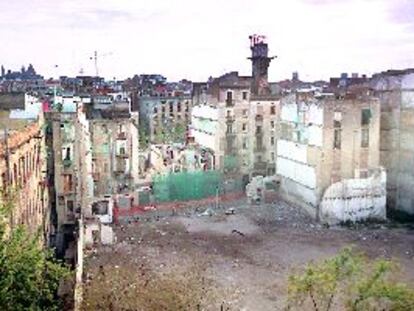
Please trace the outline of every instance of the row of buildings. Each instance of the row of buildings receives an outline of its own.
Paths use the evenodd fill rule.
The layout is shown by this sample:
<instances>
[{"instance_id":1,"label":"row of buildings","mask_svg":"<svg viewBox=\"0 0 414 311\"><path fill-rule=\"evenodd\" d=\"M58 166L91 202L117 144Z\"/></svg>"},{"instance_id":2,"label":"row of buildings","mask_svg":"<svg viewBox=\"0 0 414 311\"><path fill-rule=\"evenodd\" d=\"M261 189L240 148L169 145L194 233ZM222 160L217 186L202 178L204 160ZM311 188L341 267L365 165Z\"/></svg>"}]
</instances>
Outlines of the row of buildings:
<instances>
[{"instance_id":1,"label":"row of buildings","mask_svg":"<svg viewBox=\"0 0 414 311\"><path fill-rule=\"evenodd\" d=\"M241 76L235 71L204 83L195 83L193 87L193 105L190 129L190 135L196 145L206 149L212 156L215 168L241 176L246 181L257 175L276 176L278 192L281 197L304 208L317 217L327 219L354 220L368 217L384 218L386 204L390 211L401 211L414 214L414 203L412 191L414 172L412 164L414 152L413 147L414 130L412 120L414 75L410 70L383 72L371 78L343 75L339 78L333 78L330 82L302 83L296 73L292 80L274 84L268 82L267 71L272 58L268 56L268 46L263 36L251 36L251 46L252 76Z\"/></svg>"},{"instance_id":2,"label":"row of buildings","mask_svg":"<svg viewBox=\"0 0 414 311\"><path fill-rule=\"evenodd\" d=\"M160 75L141 75L122 83L109 83L97 77L63 77L59 83L25 93L1 93L0 98L3 145L0 149L1 165L1 179L4 194L17 196L16 207L10 218L10 226L25 223L33 230L41 228L46 242L57 246L62 256L69 243L75 239L73 232L80 217L91 218L110 215L108 203L114 195L133 193L139 183L141 163L138 138L144 135L153 146L147 150L154 161L153 172L192 170L220 170L228 179L239 179L246 185L256 176L274 176L278 195L322 219L356 220L368 217L385 218L385 209L414 214L414 195L411 190L414 185L414 122L414 70L382 72L370 78L354 74L312 83L301 82L297 73L289 80L274 83L268 82L268 69L273 57L269 57L268 46L263 36L251 36L252 74L245 77L235 71L199 84L184 80L172 84ZM168 146L176 137L181 144Z\"/></svg>"},{"instance_id":3,"label":"row of buildings","mask_svg":"<svg viewBox=\"0 0 414 311\"><path fill-rule=\"evenodd\" d=\"M72 249L76 239L75 232L80 218L92 221L97 218L104 217L106 222L111 222L111 212L109 208L112 196L121 194L130 195L138 180L138 112L132 111L130 96L124 92L115 92L97 96L63 92L53 97L18 94L0 94L1 111L0 120L5 131L2 136L4 143L0 149L1 162L0 167L4 204L9 197L15 203L8 218L9 228L24 224L32 233L40 230L46 245L55 246L59 257L73 258Z\"/></svg>"}]
</instances>

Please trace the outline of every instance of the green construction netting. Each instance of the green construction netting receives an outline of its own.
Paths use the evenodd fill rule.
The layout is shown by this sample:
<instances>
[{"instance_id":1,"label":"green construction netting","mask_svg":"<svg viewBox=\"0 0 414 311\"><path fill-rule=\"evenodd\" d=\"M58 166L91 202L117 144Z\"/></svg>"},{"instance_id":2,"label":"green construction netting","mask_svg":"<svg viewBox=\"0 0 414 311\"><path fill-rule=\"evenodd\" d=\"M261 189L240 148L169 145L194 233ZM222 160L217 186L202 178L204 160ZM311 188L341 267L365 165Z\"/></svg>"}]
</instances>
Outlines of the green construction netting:
<instances>
[{"instance_id":1,"label":"green construction netting","mask_svg":"<svg viewBox=\"0 0 414 311\"><path fill-rule=\"evenodd\" d=\"M215 195L222 187L222 173L215 171L204 171L200 172L187 172L173 173L166 175L160 175L155 177L153 181L153 188L155 200L157 202L184 201L200 199Z\"/></svg>"}]
</instances>

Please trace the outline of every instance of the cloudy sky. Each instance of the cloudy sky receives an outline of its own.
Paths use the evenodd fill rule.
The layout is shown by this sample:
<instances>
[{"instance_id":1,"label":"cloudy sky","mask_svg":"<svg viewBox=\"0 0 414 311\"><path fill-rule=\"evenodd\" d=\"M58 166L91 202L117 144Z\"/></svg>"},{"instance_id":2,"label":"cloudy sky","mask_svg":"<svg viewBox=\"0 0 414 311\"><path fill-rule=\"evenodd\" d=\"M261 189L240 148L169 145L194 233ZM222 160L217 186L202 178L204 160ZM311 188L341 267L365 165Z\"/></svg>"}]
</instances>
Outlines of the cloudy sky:
<instances>
[{"instance_id":1,"label":"cloudy sky","mask_svg":"<svg viewBox=\"0 0 414 311\"><path fill-rule=\"evenodd\" d=\"M37 71L47 76L65 75L77 75L82 68L85 74L94 74L94 65L90 58L96 49L102 56L98 60L100 74L108 78L125 78L137 73L162 73L172 80L186 78L196 81L205 81L210 75L217 76L228 71L238 71L243 74L250 74L248 35L255 33L267 35L271 55L277 55L270 68L270 79L274 81L290 77L292 71L298 71L303 80L326 78L345 72L373 73L391 68L414 67L414 0L194 0L0 0L0 61L6 68L17 69L23 64L33 63Z\"/></svg>"}]
</instances>

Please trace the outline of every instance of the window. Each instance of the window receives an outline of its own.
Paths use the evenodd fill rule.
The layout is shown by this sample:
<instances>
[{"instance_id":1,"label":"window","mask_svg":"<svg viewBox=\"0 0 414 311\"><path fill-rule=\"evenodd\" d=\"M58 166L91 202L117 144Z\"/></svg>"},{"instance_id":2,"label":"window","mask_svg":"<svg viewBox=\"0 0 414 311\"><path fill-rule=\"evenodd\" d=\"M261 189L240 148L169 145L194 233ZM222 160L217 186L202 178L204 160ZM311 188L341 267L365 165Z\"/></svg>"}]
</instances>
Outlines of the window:
<instances>
[{"instance_id":1,"label":"window","mask_svg":"<svg viewBox=\"0 0 414 311\"><path fill-rule=\"evenodd\" d=\"M71 160L71 156L70 147L67 147L65 152L65 156L64 160Z\"/></svg>"},{"instance_id":2,"label":"window","mask_svg":"<svg viewBox=\"0 0 414 311\"><path fill-rule=\"evenodd\" d=\"M275 127L275 122L274 121L270 121L271 130L272 129L276 128Z\"/></svg>"},{"instance_id":3,"label":"window","mask_svg":"<svg viewBox=\"0 0 414 311\"><path fill-rule=\"evenodd\" d=\"M271 152L271 160L274 161L275 159L275 153L273 152Z\"/></svg>"},{"instance_id":4,"label":"window","mask_svg":"<svg viewBox=\"0 0 414 311\"><path fill-rule=\"evenodd\" d=\"M173 102L169 102L169 109L170 113L173 113Z\"/></svg>"},{"instance_id":5,"label":"window","mask_svg":"<svg viewBox=\"0 0 414 311\"><path fill-rule=\"evenodd\" d=\"M275 141L273 136L270 138L270 142L272 146L274 145Z\"/></svg>"},{"instance_id":6,"label":"window","mask_svg":"<svg viewBox=\"0 0 414 311\"><path fill-rule=\"evenodd\" d=\"M226 100L230 100L231 102L233 94L231 91L227 91L226 96Z\"/></svg>"},{"instance_id":7,"label":"window","mask_svg":"<svg viewBox=\"0 0 414 311\"><path fill-rule=\"evenodd\" d=\"M243 91L242 94L242 98L243 100L247 100L248 92L247 91Z\"/></svg>"},{"instance_id":8,"label":"window","mask_svg":"<svg viewBox=\"0 0 414 311\"><path fill-rule=\"evenodd\" d=\"M67 208L69 212L73 213L74 202L72 200L68 200L67 203Z\"/></svg>"},{"instance_id":9,"label":"window","mask_svg":"<svg viewBox=\"0 0 414 311\"><path fill-rule=\"evenodd\" d=\"M361 146L362 148L366 148L369 147L369 129L365 128L363 130L362 128L361 135Z\"/></svg>"},{"instance_id":10,"label":"window","mask_svg":"<svg viewBox=\"0 0 414 311\"><path fill-rule=\"evenodd\" d=\"M231 124L227 124L227 132L225 133L230 134L233 132L232 129L232 125Z\"/></svg>"},{"instance_id":11,"label":"window","mask_svg":"<svg viewBox=\"0 0 414 311\"><path fill-rule=\"evenodd\" d=\"M177 111L180 112L181 112L181 104L179 101L177 104Z\"/></svg>"},{"instance_id":12,"label":"window","mask_svg":"<svg viewBox=\"0 0 414 311\"><path fill-rule=\"evenodd\" d=\"M233 103L233 93L231 91L227 91L226 96L226 104L228 105L232 105Z\"/></svg>"},{"instance_id":13,"label":"window","mask_svg":"<svg viewBox=\"0 0 414 311\"><path fill-rule=\"evenodd\" d=\"M262 131L262 130L261 126L256 126L256 134L260 134Z\"/></svg>"},{"instance_id":14,"label":"window","mask_svg":"<svg viewBox=\"0 0 414 311\"><path fill-rule=\"evenodd\" d=\"M67 192L72 191L73 186L73 182L72 175L70 174L64 174L63 176L64 188L64 192Z\"/></svg>"},{"instance_id":15,"label":"window","mask_svg":"<svg viewBox=\"0 0 414 311\"><path fill-rule=\"evenodd\" d=\"M262 136L261 138L260 136L256 138L256 146L258 151L262 150L263 148L263 143Z\"/></svg>"},{"instance_id":16,"label":"window","mask_svg":"<svg viewBox=\"0 0 414 311\"><path fill-rule=\"evenodd\" d=\"M342 113L340 112L334 112L334 119L333 123L334 131L334 149L341 149L341 129Z\"/></svg>"},{"instance_id":17,"label":"window","mask_svg":"<svg viewBox=\"0 0 414 311\"><path fill-rule=\"evenodd\" d=\"M371 115L371 110L368 108L364 108L366 109L362 109L361 114L361 125L364 126L369 125L372 114Z\"/></svg>"},{"instance_id":18,"label":"window","mask_svg":"<svg viewBox=\"0 0 414 311\"><path fill-rule=\"evenodd\" d=\"M246 137L242 139L244 140L243 141L242 145L243 149L247 149L248 147L248 141Z\"/></svg>"},{"instance_id":19,"label":"window","mask_svg":"<svg viewBox=\"0 0 414 311\"><path fill-rule=\"evenodd\" d=\"M243 111L243 116L248 116L248 111L249 110L245 109Z\"/></svg>"},{"instance_id":20,"label":"window","mask_svg":"<svg viewBox=\"0 0 414 311\"><path fill-rule=\"evenodd\" d=\"M247 123L243 123L242 126L242 131L247 131Z\"/></svg>"},{"instance_id":21,"label":"window","mask_svg":"<svg viewBox=\"0 0 414 311\"><path fill-rule=\"evenodd\" d=\"M275 107L273 104L270 108L270 113L271 115L275 115Z\"/></svg>"},{"instance_id":22,"label":"window","mask_svg":"<svg viewBox=\"0 0 414 311\"><path fill-rule=\"evenodd\" d=\"M125 155L125 147L120 147L119 152L120 155Z\"/></svg>"},{"instance_id":23,"label":"window","mask_svg":"<svg viewBox=\"0 0 414 311\"><path fill-rule=\"evenodd\" d=\"M334 128L340 128L341 126L342 117L342 113L340 112L334 112L334 120L333 124Z\"/></svg>"},{"instance_id":24,"label":"window","mask_svg":"<svg viewBox=\"0 0 414 311\"><path fill-rule=\"evenodd\" d=\"M334 146L332 146L336 149L341 149L341 129L339 128L335 128L334 131Z\"/></svg>"}]
</instances>

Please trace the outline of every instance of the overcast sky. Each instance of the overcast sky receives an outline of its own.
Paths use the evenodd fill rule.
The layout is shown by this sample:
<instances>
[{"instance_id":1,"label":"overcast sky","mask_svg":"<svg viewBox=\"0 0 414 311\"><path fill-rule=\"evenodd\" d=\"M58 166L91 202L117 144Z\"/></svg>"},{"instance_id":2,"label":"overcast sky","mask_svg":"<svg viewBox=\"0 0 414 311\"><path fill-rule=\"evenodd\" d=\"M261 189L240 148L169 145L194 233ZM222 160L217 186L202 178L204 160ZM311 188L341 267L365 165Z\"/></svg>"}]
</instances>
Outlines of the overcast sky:
<instances>
[{"instance_id":1,"label":"overcast sky","mask_svg":"<svg viewBox=\"0 0 414 311\"><path fill-rule=\"evenodd\" d=\"M250 74L249 47L248 35L256 33L267 36L271 55L277 55L270 68L270 80L275 81L290 77L293 71L298 71L302 80L326 79L331 76L338 76L340 72L372 73L391 68L414 67L414 0L202 0L4 0L0 0L0 64L15 70L31 62L40 73L46 76L67 75L77 75L82 67L85 74L94 74L93 62L90 58L95 50L100 54L112 53L98 59L99 72L107 78L125 78L137 73L162 73L170 80L186 78L196 81L204 81L210 76L217 76L228 71L238 71L242 74ZM58 69L53 69L55 64L59 65Z\"/></svg>"}]
</instances>

